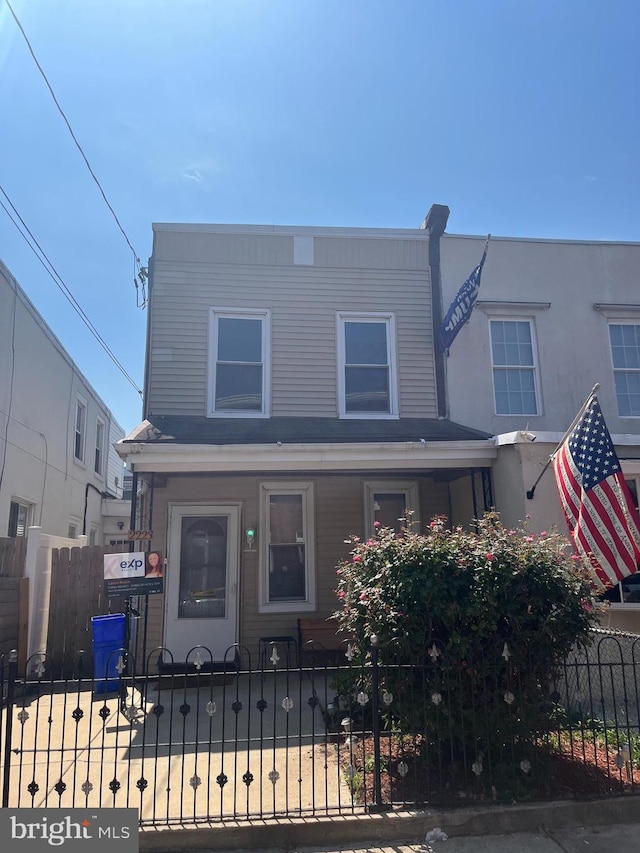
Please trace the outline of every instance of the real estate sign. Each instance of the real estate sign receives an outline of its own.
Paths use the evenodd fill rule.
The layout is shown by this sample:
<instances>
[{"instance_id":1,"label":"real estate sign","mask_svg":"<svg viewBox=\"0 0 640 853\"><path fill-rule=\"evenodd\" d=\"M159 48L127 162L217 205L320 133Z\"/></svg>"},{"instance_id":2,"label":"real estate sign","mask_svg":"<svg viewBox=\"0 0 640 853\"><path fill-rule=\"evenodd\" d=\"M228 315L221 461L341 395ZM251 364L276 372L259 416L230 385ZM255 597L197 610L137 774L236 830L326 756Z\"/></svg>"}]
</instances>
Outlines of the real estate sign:
<instances>
[{"instance_id":1,"label":"real estate sign","mask_svg":"<svg viewBox=\"0 0 640 853\"><path fill-rule=\"evenodd\" d=\"M149 552L132 552L104 555L104 590L107 597L155 594L163 592L164 574L164 562L162 554L156 551Z\"/></svg>"}]
</instances>

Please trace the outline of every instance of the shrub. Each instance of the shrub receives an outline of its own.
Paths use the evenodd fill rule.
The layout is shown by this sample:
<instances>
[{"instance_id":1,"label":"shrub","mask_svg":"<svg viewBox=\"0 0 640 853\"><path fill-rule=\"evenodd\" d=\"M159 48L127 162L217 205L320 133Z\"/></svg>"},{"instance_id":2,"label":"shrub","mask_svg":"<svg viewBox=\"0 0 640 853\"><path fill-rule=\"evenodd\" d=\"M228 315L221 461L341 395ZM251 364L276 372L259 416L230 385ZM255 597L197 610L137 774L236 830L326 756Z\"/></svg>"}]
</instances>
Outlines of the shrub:
<instances>
[{"instance_id":1,"label":"shrub","mask_svg":"<svg viewBox=\"0 0 640 853\"><path fill-rule=\"evenodd\" d=\"M352 536L350 558L339 563L337 594L342 607L334 614L342 629L354 637L361 662L366 663L372 634L377 636L383 687L398 700L389 708L392 726L424 735L424 746L479 755L543 732L558 703L551 690L555 675L572 646L588 643L590 630L597 624L599 605L580 561L571 557L567 540L554 532L534 534L505 528L493 512L476 522L476 531L447 527L445 518L434 518L425 535L382 528L367 542ZM360 683L366 675L366 667L357 675Z\"/></svg>"}]
</instances>

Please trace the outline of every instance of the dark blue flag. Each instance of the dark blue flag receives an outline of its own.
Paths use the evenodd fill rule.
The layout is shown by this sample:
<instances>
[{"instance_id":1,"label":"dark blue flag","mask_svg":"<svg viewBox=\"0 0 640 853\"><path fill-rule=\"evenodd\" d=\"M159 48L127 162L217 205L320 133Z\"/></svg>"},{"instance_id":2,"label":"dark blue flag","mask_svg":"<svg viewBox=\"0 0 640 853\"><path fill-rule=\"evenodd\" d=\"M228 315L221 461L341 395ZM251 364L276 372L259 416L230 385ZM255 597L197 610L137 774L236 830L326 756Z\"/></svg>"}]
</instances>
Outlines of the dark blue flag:
<instances>
[{"instance_id":1,"label":"dark blue flag","mask_svg":"<svg viewBox=\"0 0 640 853\"><path fill-rule=\"evenodd\" d=\"M490 234L486 242L484 251L480 262L460 288L450 306L440 328L439 339L440 346L443 351L447 352L463 325L468 322L476 300L480 286L482 269L486 258Z\"/></svg>"}]
</instances>

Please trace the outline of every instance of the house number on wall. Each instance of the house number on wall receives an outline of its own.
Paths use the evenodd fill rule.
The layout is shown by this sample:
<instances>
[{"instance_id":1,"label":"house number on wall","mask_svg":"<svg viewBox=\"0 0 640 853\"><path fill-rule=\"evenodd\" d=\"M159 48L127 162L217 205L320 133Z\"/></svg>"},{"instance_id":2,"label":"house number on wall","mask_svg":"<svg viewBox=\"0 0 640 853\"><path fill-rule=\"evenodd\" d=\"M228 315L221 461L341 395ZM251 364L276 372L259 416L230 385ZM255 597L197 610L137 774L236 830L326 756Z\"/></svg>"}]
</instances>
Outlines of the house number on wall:
<instances>
[{"instance_id":1,"label":"house number on wall","mask_svg":"<svg viewBox=\"0 0 640 853\"><path fill-rule=\"evenodd\" d=\"M129 530L127 534L128 541L150 541L153 536L153 532L150 530Z\"/></svg>"}]
</instances>

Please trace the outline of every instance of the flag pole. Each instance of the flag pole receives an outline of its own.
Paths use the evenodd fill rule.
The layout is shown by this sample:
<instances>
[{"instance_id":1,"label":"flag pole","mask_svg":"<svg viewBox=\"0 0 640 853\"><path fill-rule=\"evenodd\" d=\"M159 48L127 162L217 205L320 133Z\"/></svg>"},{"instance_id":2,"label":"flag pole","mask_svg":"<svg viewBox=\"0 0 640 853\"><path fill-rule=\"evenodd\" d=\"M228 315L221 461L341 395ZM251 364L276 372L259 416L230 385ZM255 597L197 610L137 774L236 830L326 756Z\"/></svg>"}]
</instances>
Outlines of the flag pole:
<instances>
[{"instance_id":1,"label":"flag pole","mask_svg":"<svg viewBox=\"0 0 640 853\"><path fill-rule=\"evenodd\" d=\"M533 500L535 493L535 489L552 462L554 457L574 428L582 416L589 404L591 400L600 388L600 384L596 383L593 387L590 393L555 449L550 455L548 460L532 487L526 493L527 500Z\"/></svg>"}]
</instances>

